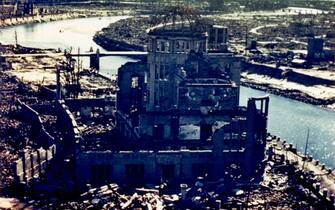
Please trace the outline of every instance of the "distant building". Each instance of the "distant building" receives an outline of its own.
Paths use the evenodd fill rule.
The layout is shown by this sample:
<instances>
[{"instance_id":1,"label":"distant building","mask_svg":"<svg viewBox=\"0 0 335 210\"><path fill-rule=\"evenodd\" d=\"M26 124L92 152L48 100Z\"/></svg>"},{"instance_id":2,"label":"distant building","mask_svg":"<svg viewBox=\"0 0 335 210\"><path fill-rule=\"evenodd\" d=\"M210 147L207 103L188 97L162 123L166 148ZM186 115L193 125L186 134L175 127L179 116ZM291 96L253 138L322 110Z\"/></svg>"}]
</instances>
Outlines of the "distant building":
<instances>
[{"instance_id":1,"label":"distant building","mask_svg":"<svg viewBox=\"0 0 335 210\"><path fill-rule=\"evenodd\" d=\"M0 17L6 18L15 16L34 15L35 13L34 5L34 1L30 0L4 0L0 1Z\"/></svg>"},{"instance_id":2,"label":"distant building","mask_svg":"<svg viewBox=\"0 0 335 210\"><path fill-rule=\"evenodd\" d=\"M14 16L15 12L14 14L14 5L0 5L0 18L5 18Z\"/></svg>"},{"instance_id":3,"label":"distant building","mask_svg":"<svg viewBox=\"0 0 335 210\"><path fill-rule=\"evenodd\" d=\"M226 50L227 38L227 30L223 27L216 26L198 30L186 25L174 25L152 29L149 33L148 53L147 62L129 63L120 68L118 74L118 85L116 125L123 138L121 145L112 146L106 151L81 151L76 157L76 177L79 182L103 182L107 180L126 183L156 183L163 179L178 182L189 182L199 176L207 174L210 181L225 178L229 181L233 176L238 179L249 180L256 175L256 171L261 171L267 133L267 119L269 98L253 98L248 100L248 107L239 107L240 75L242 57L233 55Z\"/></svg>"},{"instance_id":4,"label":"distant building","mask_svg":"<svg viewBox=\"0 0 335 210\"><path fill-rule=\"evenodd\" d=\"M307 48L308 52L307 57L308 60L320 60L322 57L323 52L324 40L321 38L309 38L308 40L308 44Z\"/></svg>"}]
</instances>

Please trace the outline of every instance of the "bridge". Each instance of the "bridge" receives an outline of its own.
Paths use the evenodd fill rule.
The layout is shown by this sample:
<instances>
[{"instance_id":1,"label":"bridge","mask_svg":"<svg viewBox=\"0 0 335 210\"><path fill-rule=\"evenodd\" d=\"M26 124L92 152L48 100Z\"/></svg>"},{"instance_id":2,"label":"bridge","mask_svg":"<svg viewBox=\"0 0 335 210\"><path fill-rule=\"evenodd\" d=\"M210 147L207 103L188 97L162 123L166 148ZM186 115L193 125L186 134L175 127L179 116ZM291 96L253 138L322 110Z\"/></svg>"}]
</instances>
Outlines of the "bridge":
<instances>
[{"instance_id":1,"label":"bridge","mask_svg":"<svg viewBox=\"0 0 335 210\"><path fill-rule=\"evenodd\" d=\"M0 54L0 58L12 58L33 57L39 57L37 58L46 57L61 57L67 55L69 55L73 57L89 57L90 59L90 67L99 70L100 68L100 57L118 56L122 56L135 57L141 59L146 58L148 52L140 51L112 51L100 53L98 49L97 52L93 52L75 53L71 53L65 54L67 53L41 53L11 54Z\"/></svg>"},{"instance_id":2,"label":"bridge","mask_svg":"<svg viewBox=\"0 0 335 210\"><path fill-rule=\"evenodd\" d=\"M143 56L147 56L148 52L140 51L109 51L111 52L98 53L100 57L113 56L139 56L139 57ZM93 55L97 55L97 53L93 53L89 52L89 53L71 53L71 56L85 56L89 57Z\"/></svg>"}]
</instances>

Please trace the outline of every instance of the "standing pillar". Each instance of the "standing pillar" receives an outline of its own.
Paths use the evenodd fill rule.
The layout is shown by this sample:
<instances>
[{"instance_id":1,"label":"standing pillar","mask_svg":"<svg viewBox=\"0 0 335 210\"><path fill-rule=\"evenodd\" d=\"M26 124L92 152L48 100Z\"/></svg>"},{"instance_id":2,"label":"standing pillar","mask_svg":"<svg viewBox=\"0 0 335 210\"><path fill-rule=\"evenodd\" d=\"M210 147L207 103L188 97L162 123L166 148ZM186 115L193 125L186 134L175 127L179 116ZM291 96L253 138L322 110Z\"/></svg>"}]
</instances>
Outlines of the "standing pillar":
<instances>
[{"instance_id":1,"label":"standing pillar","mask_svg":"<svg viewBox=\"0 0 335 210\"><path fill-rule=\"evenodd\" d=\"M98 72L100 68L100 51L101 50L97 49L96 54L94 54L90 55L90 68L96 69Z\"/></svg>"},{"instance_id":2,"label":"standing pillar","mask_svg":"<svg viewBox=\"0 0 335 210\"><path fill-rule=\"evenodd\" d=\"M56 94L56 98L57 100L61 100L61 90L60 75L60 68L58 65L56 68L56 83L57 87Z\"/></svg>"},{"instance_id":3,"label":"standing pillar","mask_svg":"<svg viewBox=\"0 0 335 210\"><path fill-rule=\"evenodd\" d=\"M255 163L253 162L255 161L253 158L255 147L254 148L255 140L255 129L256 119L257 115L256 114L257 110L255 100L251 99L248 100L247 111L247 133L245 147L245 158L244 163L245 173L245 177L249 178L252 176L254 167L253 167Z\"/></svg>"},{"instance_id":4,"label":"standing pillar","mask_svg":"<svg viewBox=\"0 0 335 210\"><path fill-rule=\"evenodd\" d=\"M22 159L22 163L23 177L23 182L24 180L27 184L27 175L26 171L27 167L26 162L26 157L25 152L22 152L21 155Z\"/></svg>"},{"instance_id":5,"label":"standing pillar","mask_svg":"<svg viewBox=\"0 0 335 210\"><path fill-rule=\"evenodd\" d=\"M30 155L31 172L31 177L33 180L35 172L34 167L34 155L32 152Z\"/></svg>"},{"instance_id":6,"label":"standing pillar","mask_svg":"<svg viewBox=\"0 0 335 210\"><path fill-rule=\"evenodd\" d=\"M38 172L40 178L42 174L41 157L40 150L35 151L37 152L37 156L38 166Z\"/></svg>"}]
</instances>

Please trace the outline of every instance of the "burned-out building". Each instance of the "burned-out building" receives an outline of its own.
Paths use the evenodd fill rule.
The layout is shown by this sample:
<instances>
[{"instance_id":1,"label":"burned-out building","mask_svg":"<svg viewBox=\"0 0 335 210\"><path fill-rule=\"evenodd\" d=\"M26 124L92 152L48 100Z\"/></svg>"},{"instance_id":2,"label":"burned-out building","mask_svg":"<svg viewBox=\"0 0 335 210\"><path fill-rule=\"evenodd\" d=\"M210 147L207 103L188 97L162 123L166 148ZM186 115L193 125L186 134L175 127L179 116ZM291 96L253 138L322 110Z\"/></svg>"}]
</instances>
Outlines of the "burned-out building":
<instances>
[{"instance_id":1,"label":"burned-out building","mask_svg":"<svg viewBox=\"0 0 335 210\"><path fill-rule=\"evenodd\" d=\"M110 147L103 151L81 151L76 160L77 168L77 179L81 181L99 182L112 181L127 183L147 182L156 183L163 179L179 182L187 182L199 176L207 175L210 180L237 178L248 180L256 175L256 171L261 170L261 163L264 157L265 143L267 131L268 97L249 99L247 107L239 107L240 83L240 73L242 57L234 55L227 50L227 29L219 26L194 27L190 24L174 24L150 29L149 36L147 61L126 64L119 69L118 76L118 86L116 120L116 126L120 134L119 140L111 140ZM86 170L91 173L81 173Z\"/></svg>"},{"instance_id":2,"label":"burned-out building","mask_svg":"<svg viewBox=\"0 0 335 210\"><path fill-rule=\"evenodd\" d=\"M307 48L308 52L307 57L308 59L313 61L314 60L320 60L322 57L323 52L324 40L321 38L309 38L308 41L308 46Z\"/></svg>"}]
</instances>

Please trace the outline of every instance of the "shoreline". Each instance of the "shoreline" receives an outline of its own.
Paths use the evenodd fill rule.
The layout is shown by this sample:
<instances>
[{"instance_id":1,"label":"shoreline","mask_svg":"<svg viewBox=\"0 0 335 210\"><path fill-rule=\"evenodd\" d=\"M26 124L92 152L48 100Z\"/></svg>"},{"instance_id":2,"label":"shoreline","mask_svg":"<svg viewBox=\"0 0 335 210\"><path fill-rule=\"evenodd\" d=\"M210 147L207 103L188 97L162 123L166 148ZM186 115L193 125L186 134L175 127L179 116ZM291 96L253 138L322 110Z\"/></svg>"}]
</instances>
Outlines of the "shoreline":
<instances>
[{"instance_id":1,"label":"shoreline","mask_svg":"<svg viewBox=\"0 0 335 210\"><path fill-rule=\"evenodd\" d=\"M132 50L139 51L145 51L146 47L147 35L145 31L147 28L148 22L146 18L139 18L133 17L135 18L129 18L122 20L118 21L107 26L99 31L94 35L93 40L96 44L100 46L106 50L117 50L134 51Z\"/></svg>"},{"instance_id":2,"label":"shoreline","mask_svg":"<svg viewBox=\"0 0 335 210\"><path fill-rule=\"evenodd\" d=\"M93 17L96 15L89 16L88 14L72 13L63 13L61 14L50 14L42 16L38 15L34 16L30 16L14 18L8 18L0 21L0 28L12 27L13 26L29 24L38 23L48 22L64 20L69 19L80 18Z\"/></svg>"},{"instance_id":3,"label":"shoreline","mask_svg":"<svg viewBox=\"0 0 335 210\"><path fill-rule=\"evenodd\" d=\"M20 25L38 23L57 21L72 19L81 18L100 17L104 17L120 15L128 15L132 11L116 9L114 10L108 10L96 9L92 8L94 9L89 10L91 9L66 10L59 13L54 13L39 15L16 17L1 19L0 20L0 29L3 28L15 26Z\"/></svg>"},{"instance_id":4,"label":"shoreline","mask_svg":"<svg viewBox=\"0 0 335 210\"><path fill-rule=\"evenodd\" d=\"M287 89L283 89L275 88L268 84L262 84L255 82L251 81L247 79L243 81L241 79L241 86L254 89L257 90L267 92L274 95L279 96L293 100L319 107L331 111L335 111L334 103L330 102L328 101L330 100L321 99L317 99L309 96L305 93L301 91L297 90Z\"/></svg>"}]
</instances>

